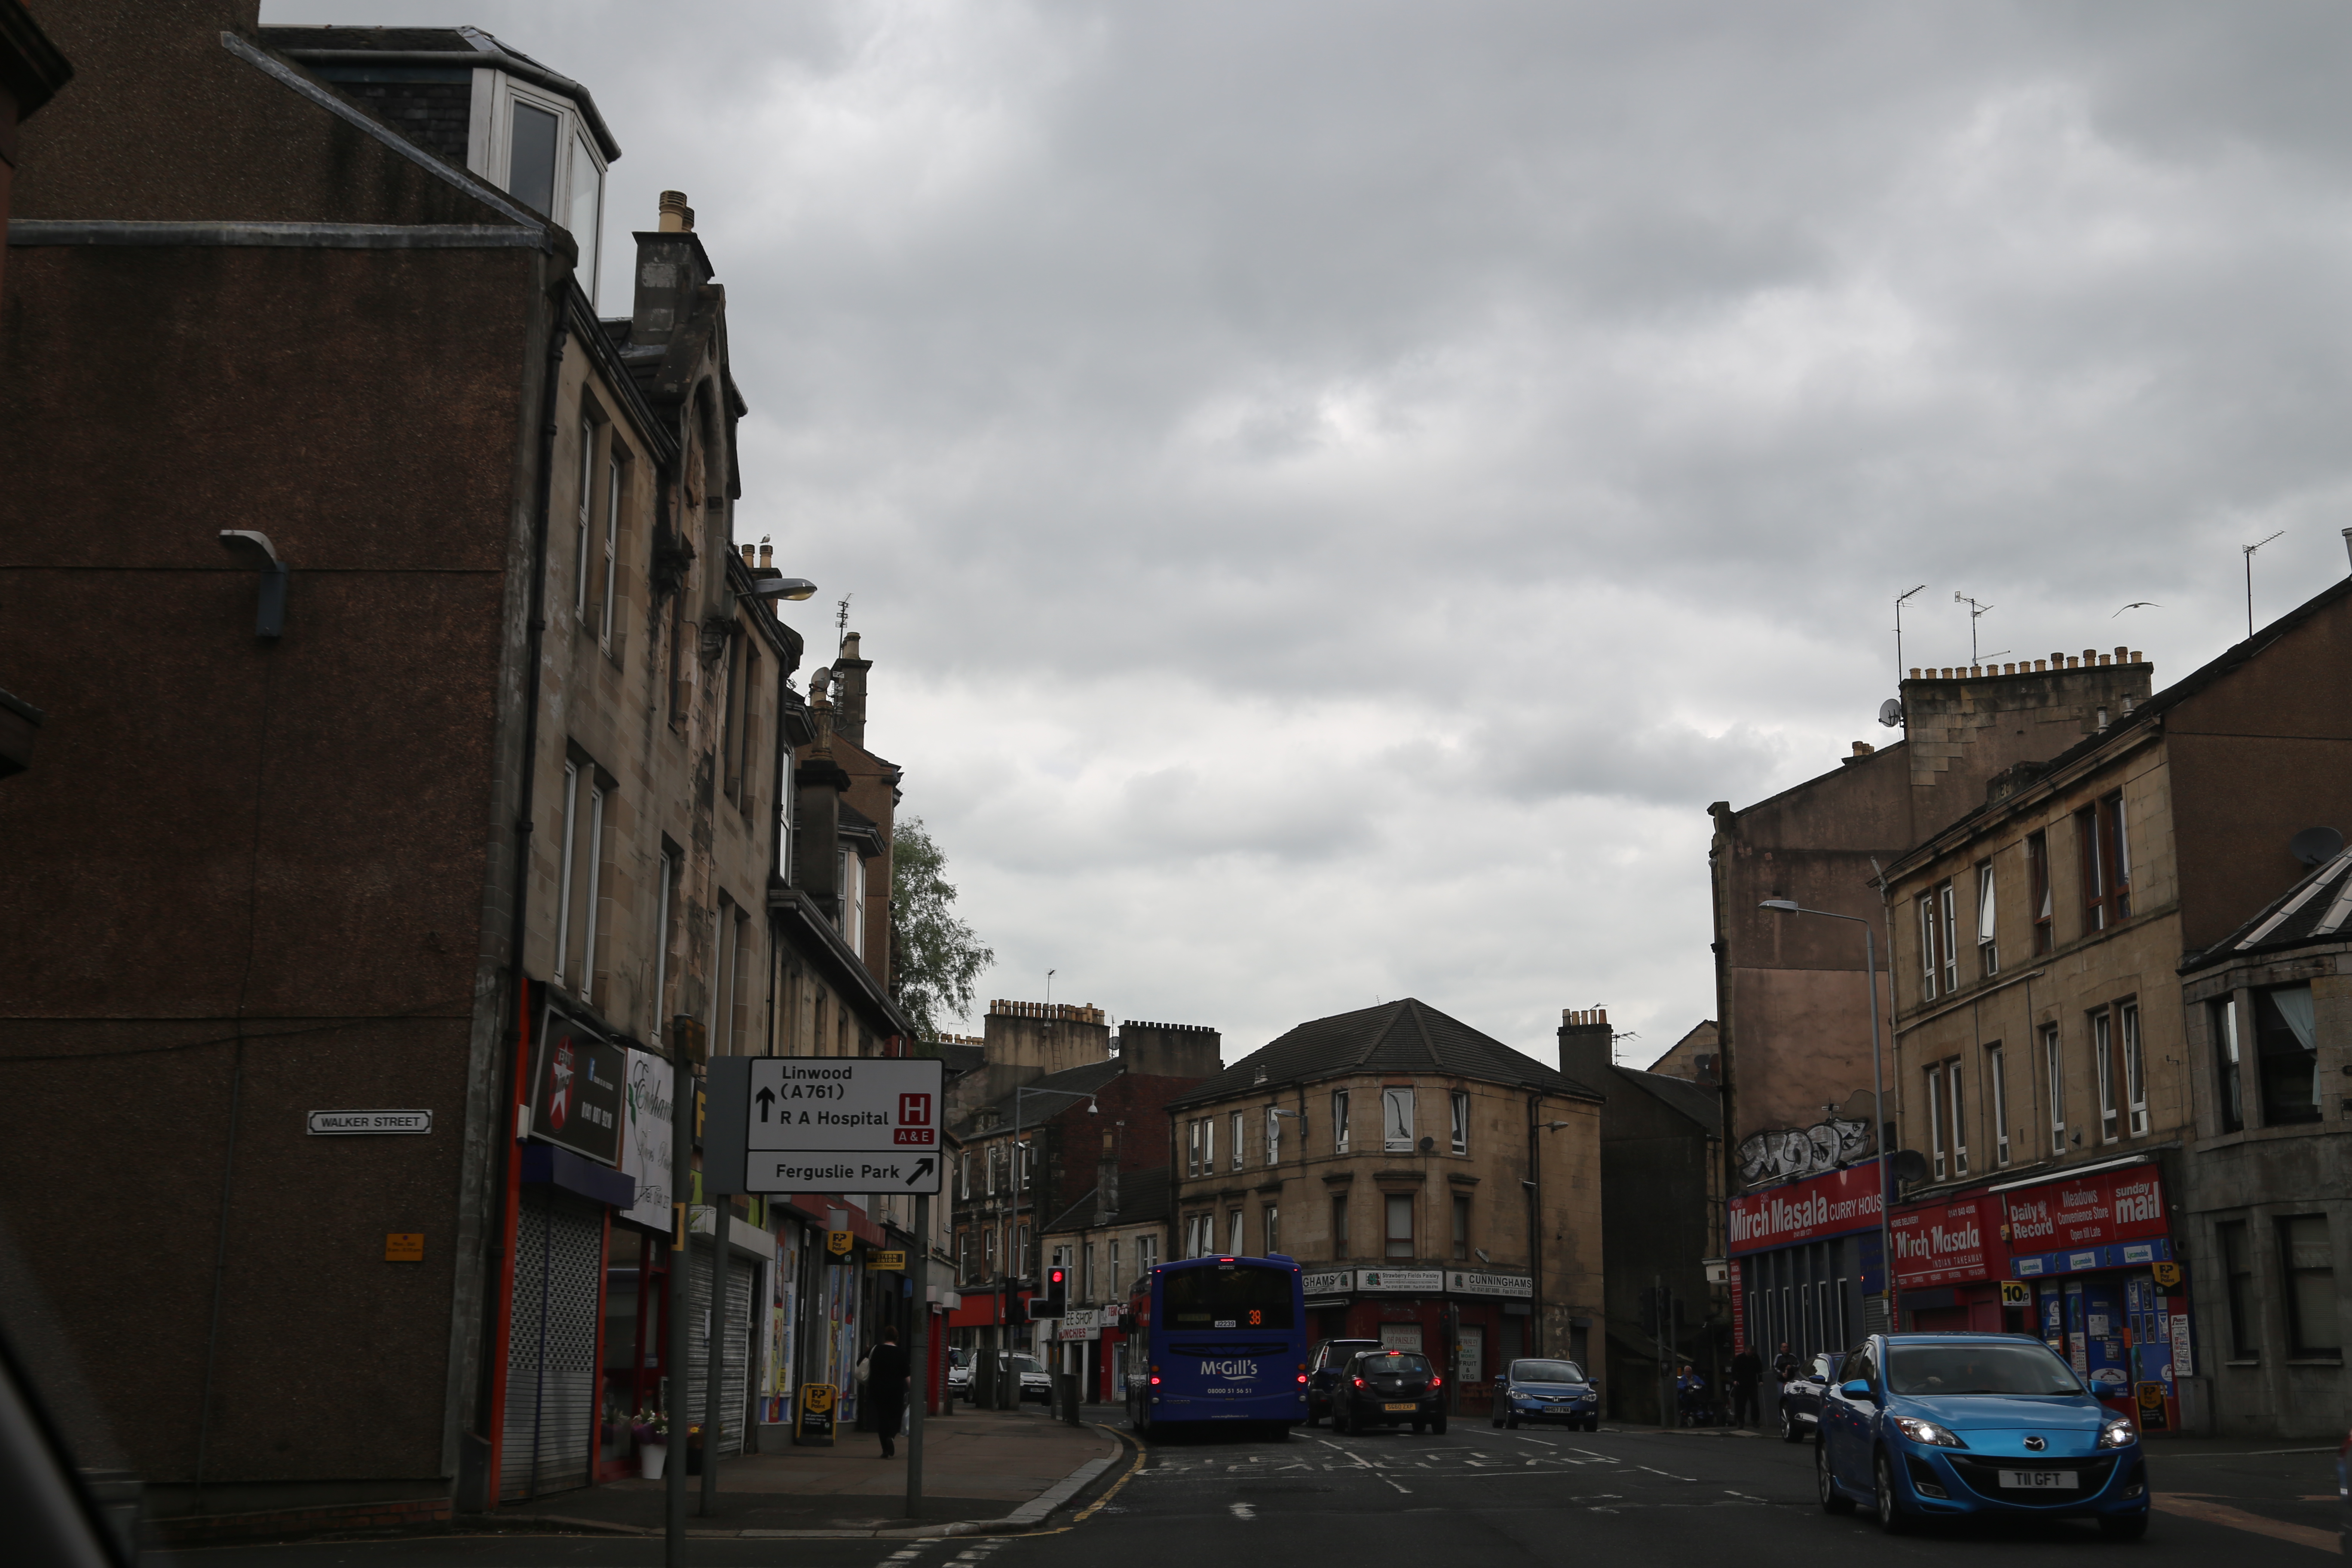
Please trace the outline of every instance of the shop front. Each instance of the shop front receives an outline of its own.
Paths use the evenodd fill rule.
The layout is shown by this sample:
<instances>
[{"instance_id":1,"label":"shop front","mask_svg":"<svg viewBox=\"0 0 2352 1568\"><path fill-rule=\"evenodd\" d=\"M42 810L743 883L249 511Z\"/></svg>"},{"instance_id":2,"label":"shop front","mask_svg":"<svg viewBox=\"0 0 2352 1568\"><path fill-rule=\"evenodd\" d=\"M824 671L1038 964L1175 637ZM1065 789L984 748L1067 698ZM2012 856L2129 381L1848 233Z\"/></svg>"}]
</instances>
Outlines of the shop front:
<instances>
[{"instance_id":1,"label":"shop front","mask_svg":"<svg viewBox=\"0 0 2352 1568\"><path fill-rule=\"evenodd\" d=\"M1496 1370L1522 1355L1542 1352L1581 1354L1580 1347L1535 1345L1532 1327L1533 1282L1530 1277L1468 1269L1397 1269L1365 1268L1304 1272L1302 1283L1312 1337L1373 1340L1391 1349L1417 1351L1433 1358L1462 1390L1465 1413L1482 1414Z\"/></svg>"},{"instance_id":2,"label":"shop front","mask_svg":"<svg viewBox=\"0 0 2352 1568\"><path fill-rule=\"evenodd\" d=\"M1849 1348L1867 1333L1880 1329L1878 1294L1884 1288L1879 1231L1882 1199L1878 1162L1873 1160L1730 1199L1727 1215L1735 1352L1752 1348L1769 1364L1784 1343L1800 1359Z\"/></svg>"},{"instance_id":3,"label":"shop front","mask_svg":"<svg viewBox=\"0 0 2352 1568\"><path fill-rule=\"evenodd\" d=\"M2153 1157L2140 1156L2085 1169L2070 1176L1991 1188L2004 1205L2010 1276L2031 1291L2031 1326L2087 1381L2104 1404L2136 1419L2145 1433L2178 1431L2181 1426L2180 1381L2195 1374L2192 1324L2183 1266L2175 1256L2160 1171Z\"/></svg>"},{"instance_id":4,"label":"shop front","mask_svg":"<svg viewBox=\"0 0 2352 1568\"><path fill-rule=\"evenodd\" d=\"M1901 1327L1916 1331L2026 1332L2025 1293L2011 1286L2000 1197L1986 1191L1945 1196L1937 1201L1897 1210L1889 1217Z\"/></svg>"}]
</instances>

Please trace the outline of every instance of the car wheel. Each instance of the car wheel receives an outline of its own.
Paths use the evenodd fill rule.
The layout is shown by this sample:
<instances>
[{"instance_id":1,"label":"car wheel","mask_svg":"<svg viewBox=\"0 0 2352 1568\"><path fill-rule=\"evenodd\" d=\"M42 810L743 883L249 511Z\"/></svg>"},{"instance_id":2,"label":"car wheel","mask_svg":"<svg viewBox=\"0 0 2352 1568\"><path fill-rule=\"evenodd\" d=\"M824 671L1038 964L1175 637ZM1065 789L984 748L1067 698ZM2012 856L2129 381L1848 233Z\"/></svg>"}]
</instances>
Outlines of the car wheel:
<instances>
[{"instance_id":1,"label":"car wheel","mask_svg":"<svg viewBox=\"0 0 2352 1568\"><path fill-rule=\"evenodd\" d=\"M1504 1425L1504 1414L1499 1405L1491 1413L1491 1425L1496 1428L1501 1428Z\"/></svg>"},{"instance_id":2,"label":"car wheel","mask_svg":"<svg viewBox=\"0 0 2352 1568\"><path fill-rule=\"evenodd\" d=\"M1583 1430L1588 1433L1597 1434L1600 1429L1598 1415L1586 1418L1583 1424Z\"/></svg>"},{"instance_id":3,"label":"car wheel","mask_svg":"<svg viewBox=\"0 0 2352 1568\"><path fill-rule=\"evenodd\" d=\"M1335 1400L1330 1411L1329 1420L1331 1431L1336 1435L1345 1435L1350 1430L1346 1418L1346 1410L1343 1403Z\"/></svg>"},{"instance_id":4,"label":"car wheel","mask_svg":"<svg viewBox=\"0 0 2352 1568\"><path fill-rule=\"evenodd\" d=\"M1832 1514L1847 1514L1853 1511L1855 1503L1837 1488L1827 1459L1825 1446L1817 1441L1815 1464L1818 1498L1824 1510Z\"/></svg>"},{"instance_id":5,"label":"car wheel","mask_svg":"<svg viewBox=\"0 0 2352 1568\"><path fill-rule=\"evenodd\" d=\"M1784 1442L1793 1444L1801 1440L1802 1435L1793 1414L1784 1405L1779 1414L1780 1435Z\"/></svg>"},{"instance_id":6,"label":"car wheel","mask_svg":"<svg viewBox=\"0 0 2352 1568\"><path fill-rule=\"evenodd\" d=\"M1876 1455L1874 1462L1874 1500L1881 1528L1891 1535L1908 1532L1913 1521L1910 1515L1900 1507L1893 1479L1890 1459L1882 1449Z\"/></svg>"},{"instance_id":7,"label":"car wheel","mask_svg":"<svg viewBox=\"0 0 2352 1568\"><path fill-rule=\"evenodd\" d=\"M1448 1417L1441 1414L1430 1423L1430 1430L1433 1435L1443 1436L1447 1432Z\"/></svg>"},{"instance_id":8,"label":"car wheel","mask_svg":"<svg viewBox=\"0 0 2352 1568\"><path fill-rule=\"evenodd\" d=\"M2144 1510L2135 1514L2103 1516L2097 1521L2102 1535L2108 1540L2127 1542L2139 1540L2146 1535L2149 1521L2149 1514Z\"/></svg>"}]
</instances>

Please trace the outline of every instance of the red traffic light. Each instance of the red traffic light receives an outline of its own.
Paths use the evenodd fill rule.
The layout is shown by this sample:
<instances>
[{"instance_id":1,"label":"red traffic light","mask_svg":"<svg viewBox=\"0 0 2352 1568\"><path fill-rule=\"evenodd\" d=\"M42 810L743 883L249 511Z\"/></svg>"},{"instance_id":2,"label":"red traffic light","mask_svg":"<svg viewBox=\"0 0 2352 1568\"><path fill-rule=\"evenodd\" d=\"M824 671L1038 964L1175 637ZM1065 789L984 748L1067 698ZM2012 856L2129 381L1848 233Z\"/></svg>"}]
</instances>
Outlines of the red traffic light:
<instances>
[{"instance_id":1,"label":"red traffic light","mask_svg":"<svg viewBox=\"0 0 2352 1568\"><path fill-rule=\"evenodd\" d=\"M1048 1278L1050 1286L1057 1289L1066 1283L1066 1269L1059 1268L1049 1269Z\"/></svg>"}]
</instances>

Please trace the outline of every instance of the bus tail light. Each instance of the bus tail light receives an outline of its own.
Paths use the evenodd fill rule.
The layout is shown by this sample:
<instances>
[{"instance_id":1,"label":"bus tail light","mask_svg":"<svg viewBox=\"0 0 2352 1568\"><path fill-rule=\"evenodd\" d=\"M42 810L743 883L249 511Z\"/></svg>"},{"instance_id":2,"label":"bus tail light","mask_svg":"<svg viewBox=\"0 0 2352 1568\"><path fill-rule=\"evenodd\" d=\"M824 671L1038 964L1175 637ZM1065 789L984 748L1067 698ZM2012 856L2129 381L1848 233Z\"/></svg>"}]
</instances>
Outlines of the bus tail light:
<instances>
[{"instance_id":1,"label":"bus tail light","mask_svg":"<svg viewBox=\"0 0 2352 1568\"><path fill-rule=\"evenodd\" d=\"M1157 1386L1161 1383L1160 1377L1155 1374L1150 1376L1149 1380L1150 1385Z\"/></svg>"},{"instance_id":2,"label":"bus tail light","mask_svg":"<svg viewBox=\"0 0 2352 1568\"><path fill-rule=\"evenodd\" d=\"M1308 1380L1307 1376L1304 1373L1299 1373L1297 1378L1297 1382L1302 1384L1307 1384Z\"/></svg>"}]
</instances>

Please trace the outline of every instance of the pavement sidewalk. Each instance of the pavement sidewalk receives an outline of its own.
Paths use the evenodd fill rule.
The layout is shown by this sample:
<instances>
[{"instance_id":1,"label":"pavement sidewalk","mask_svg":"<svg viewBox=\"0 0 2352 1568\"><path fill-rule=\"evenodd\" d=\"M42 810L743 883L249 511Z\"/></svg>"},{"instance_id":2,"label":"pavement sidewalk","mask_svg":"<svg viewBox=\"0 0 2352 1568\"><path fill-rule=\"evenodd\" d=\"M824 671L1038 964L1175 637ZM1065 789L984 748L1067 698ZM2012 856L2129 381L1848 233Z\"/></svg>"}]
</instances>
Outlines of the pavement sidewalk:
<instances>
[{"instance_id":1,"label":"pavement sidewalk","mask_svg":"<svg viewBox=\"0 0 2352 1568\"><path fill-rule=\"evenodd\" d=\"M700 1476L688 1477L690 1534L752 1538L812 1534L870 1535L884 1531L978 1533L1025 1528L1041 1521L1119 1460L1126 1447L1113 1433L1091 1423L1072 1427L1036 1410L1000 1413L959 1406L955 1415L925 1420L924 1500L919 1521L906 1517L907 1440L902 1434L895 1458L882 1459L874 1435L845 1431L835 1447L792 1447L720 1460L714 1513L699 1513ZM491 1517L499 1524L658 1533L664 1529L667 1481L630 1479L503 1506Z\"/></svg>"}]
</instances>

